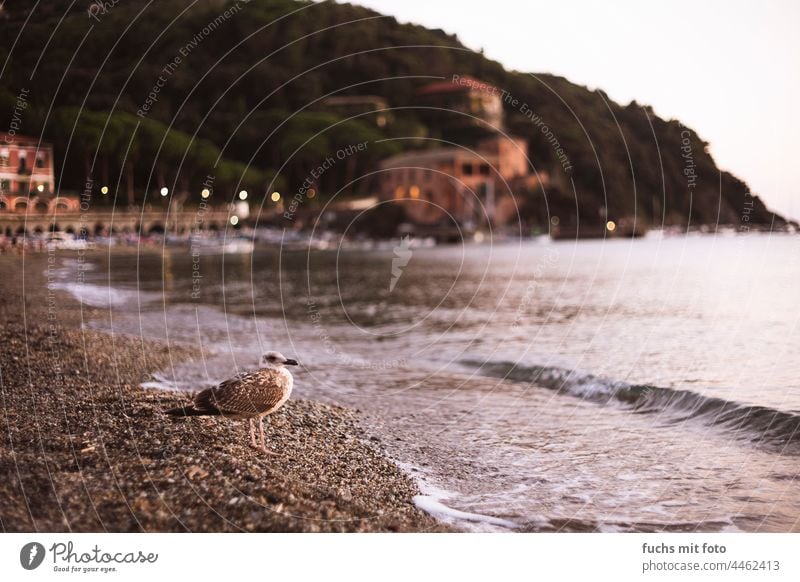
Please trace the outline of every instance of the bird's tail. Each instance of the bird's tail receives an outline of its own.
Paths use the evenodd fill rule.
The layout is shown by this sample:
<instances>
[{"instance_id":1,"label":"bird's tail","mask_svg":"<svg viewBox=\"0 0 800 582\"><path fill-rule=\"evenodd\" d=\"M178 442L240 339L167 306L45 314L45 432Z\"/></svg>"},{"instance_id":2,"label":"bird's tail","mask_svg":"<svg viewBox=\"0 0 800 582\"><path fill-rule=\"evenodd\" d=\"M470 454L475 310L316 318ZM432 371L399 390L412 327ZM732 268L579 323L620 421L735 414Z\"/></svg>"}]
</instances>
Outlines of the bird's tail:
<instances>
[{"instance_id":1,"label":"bird's tail","mask_svg":"<svg viewBox=\"0 0 800 582\"><path fill-rule=\"evenodd\" d=\"M219 415L219 411L213 410L200 410L192 406L179 407L163 411L165 414L176 417L187 416L206 416Z\"/></svg>"}]
</instances>

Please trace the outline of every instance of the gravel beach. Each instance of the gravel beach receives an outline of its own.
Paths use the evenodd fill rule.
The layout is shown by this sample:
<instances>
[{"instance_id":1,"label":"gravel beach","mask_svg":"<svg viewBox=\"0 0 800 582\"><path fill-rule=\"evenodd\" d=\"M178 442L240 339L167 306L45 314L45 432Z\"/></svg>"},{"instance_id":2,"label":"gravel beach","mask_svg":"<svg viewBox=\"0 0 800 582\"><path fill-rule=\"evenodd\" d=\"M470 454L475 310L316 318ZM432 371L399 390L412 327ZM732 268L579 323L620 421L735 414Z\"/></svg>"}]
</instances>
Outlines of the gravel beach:
<instances>
[{"instance_id":1,"label":"gravel beach","mask_svg":"<svg viewBox=\"0 0 800 582\"><path fill-rule=\"evenodd\" d=\"M0 256L0 309L2 345L0 380L2 402L0 456L0 525L5 532L35 531L112 532L165 531L223 532L252 531L444 531L448 529L412 505L416 487L363 433L355 410L295 399L265 422L268 444L277 454L271 457L249 447L245 423L216 418L170 419L162 410L188 403L188 395L139 388L151 372L197 357L189 349L167 347L138 337L110 336L82 327L82 321L109 316L104 310L84 308L65 293L47 289L47 260L60 260L46 253L25 256Z\"/></svg>"}]
</instances>

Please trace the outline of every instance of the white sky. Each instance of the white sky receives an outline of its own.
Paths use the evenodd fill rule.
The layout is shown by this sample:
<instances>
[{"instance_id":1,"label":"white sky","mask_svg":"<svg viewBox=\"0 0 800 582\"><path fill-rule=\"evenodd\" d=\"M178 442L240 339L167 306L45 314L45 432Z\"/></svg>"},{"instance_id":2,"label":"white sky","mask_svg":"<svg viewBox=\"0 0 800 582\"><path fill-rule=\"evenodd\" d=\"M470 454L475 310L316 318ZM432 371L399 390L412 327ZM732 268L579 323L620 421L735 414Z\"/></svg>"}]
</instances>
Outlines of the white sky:
<instances>
[{"instance_id":1,"label":"white sky","mask_svg":"<svg viewBox=\"0 0 800 582\"><path fill-rule=\"evenodd\" d=\"M475 1L465 0L351 0L399 19L457 34L461 42L514 70L561 75L576 83L605 90L613 100L626 104L634 99L641 104L650 104L661 117L680 119L711 144L711 152L720 167L743 179L773 210L800 220L800 61L800 2L774 0L762 2L710 0L622 0L599 2L555 0L529 2L508 0Z\"/></svg>"}]
</instances>

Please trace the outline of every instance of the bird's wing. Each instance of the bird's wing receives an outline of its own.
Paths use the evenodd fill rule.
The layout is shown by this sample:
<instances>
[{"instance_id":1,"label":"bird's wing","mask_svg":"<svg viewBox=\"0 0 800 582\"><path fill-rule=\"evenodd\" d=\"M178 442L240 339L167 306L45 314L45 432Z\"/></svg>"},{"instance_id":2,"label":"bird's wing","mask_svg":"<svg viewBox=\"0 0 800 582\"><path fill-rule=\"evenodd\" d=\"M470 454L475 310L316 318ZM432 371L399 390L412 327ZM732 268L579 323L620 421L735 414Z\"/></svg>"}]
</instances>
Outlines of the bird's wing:
<instances>
[{"instance_id":1,"label":"bird's wing","mask_svg":"<svg viewBox=\"0 0 800 582\"><path fill-rule=\"evenodd\" d=\"M196 394L194 398L194 408L199 411L208 412L213 412L217 413L220 412L214 401L213 388L207 388Z\"/></svg>"},{"instance_id":2,"label":"bird's wing","mask_svg":"<svg viewBox=\"0 0 800 582\"><path fill-rule=\"evenodd\" d=\"M234 377L221 383L216 387L209 389L209 394L205 397L210 405L217 409L223 414L229 414L256 415L267 411L275 406L283 396L283 380L280 374L273 370L257 370L259 371L244 374Z\"/></svg>"}]
</instances>

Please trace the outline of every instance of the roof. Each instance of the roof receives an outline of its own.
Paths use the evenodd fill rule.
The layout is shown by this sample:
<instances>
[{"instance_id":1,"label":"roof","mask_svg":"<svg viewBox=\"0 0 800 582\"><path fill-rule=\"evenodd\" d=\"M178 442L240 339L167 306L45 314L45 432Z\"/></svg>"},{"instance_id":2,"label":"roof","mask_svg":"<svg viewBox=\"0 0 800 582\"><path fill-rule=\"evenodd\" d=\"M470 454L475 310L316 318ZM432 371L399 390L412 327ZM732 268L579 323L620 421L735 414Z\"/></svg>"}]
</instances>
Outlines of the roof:
<instances>
[{"instance_id":1,"label":"roof","mask_svg":"<svg viewBox=\"0 0 800 582\"><path fill-rule=\"evenodd\" d=\"M448 93L458 93L474 91L489 93L497 93L498 89L494 86L468 75L454 76L453 78L429 84L419 89L417 95L430 95Z\"/></svg>"}]
</instances>

